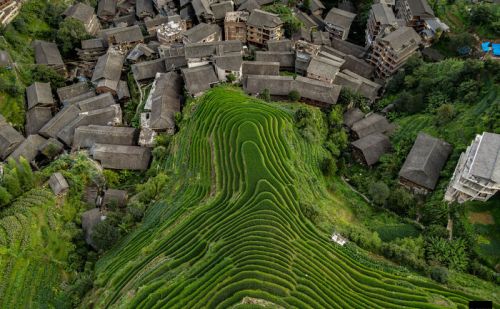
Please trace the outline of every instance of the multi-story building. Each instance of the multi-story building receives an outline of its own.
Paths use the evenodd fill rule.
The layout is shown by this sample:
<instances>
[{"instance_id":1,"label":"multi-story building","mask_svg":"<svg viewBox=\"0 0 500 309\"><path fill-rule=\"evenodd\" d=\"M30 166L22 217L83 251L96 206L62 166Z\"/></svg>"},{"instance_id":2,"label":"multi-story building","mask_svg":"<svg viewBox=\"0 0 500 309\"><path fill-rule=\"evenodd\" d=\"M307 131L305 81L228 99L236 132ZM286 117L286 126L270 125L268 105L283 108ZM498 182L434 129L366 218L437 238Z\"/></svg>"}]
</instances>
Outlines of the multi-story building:
<instances>
[{"instance_id":1,"label":"multi-story building","mask_svg":"<svg viewBox=\"0 0 500 309\"><path fill-rule=\"evenodd\" d=\"M283 35L283 24L282 20L277 16L279 15L266 12L261 10L255 9L250 15L247 21L247 41L255 44L261 46L265 45L267 41L272 40L280 40Z\"/></svg>"},{"instance_id":2,"label":"multi-story building","mask_svg":"<svg viewBox=\"0 0 500 309\"><path fill-rule=\"evenodd\" d=\"M396 30L387 34L383 34L374 41L372 45L372 49L369 60L376 68L375 72L378 77L383 78L390 76L403 66L407 59L416 52L419 47L421 40L420 36L410 27L403 26Z\"/></svg>"},{"instance_id":3,"label":"multi-story building","mask_svg":"<svg viewBox=\"0 0 500 309\"><path fill-rule=\"evenodd\" d=\"M247 30L247 22L249 15L249 13L245 11L238 11L234 12L227 12L225 17L224 24L224 28L225 40L239 40L242 42L246 42Z\"/></svg>"},{"instance_id":4,"label":"multi-story building","mask_svg":"<svg viewBox=\"0 0 500 309\"><path fill-rule=\"evenodd\" d=\"M426 0L398 0L395 7L396 17L405 21L407 26L414 28L417 33L421 33L426 27L425 19L435 18L434 13L432 9L429 5Z\"/></svg>"},{"instance_id":5,"label":"multi-story building","mask_svg":"<svg viewBox=\"0 0 500 309\"><path fill-rule=\"evenodd\" d=\"M324 20L325 25L325 29L329 32L331 37L336 38L343 40L346 40L350 31L350 27L356 15L356 14L336 8L332 8L328 13Z\"/></svg>"},{"instance_id":6,"label":"multi-story building","mask_svg":"<svg viewBox=\"0 0 500 309\"><path fill-rule=\"evenodd\" d=\"M391 8L384 4L380 3L377 3L372 5L367 23L366 34L366 46L371 46L376 37L385 31L385 29L394 30L398 27L396 19L394 14Z\"/></svg>"},{"instance_id":7,"label":"multi-story building","mask_svg":"<svg viewBox=\"0 0 500 309\"><path fill-rule=\"evenodd\" d=\"M459 203L471 200L486 201L500 190L500 134L484 132L482 135L477 135L472 143L460 157L449 185L445 194L445 200L449 202L457 201Z\"/></svg>"}]
</instances>

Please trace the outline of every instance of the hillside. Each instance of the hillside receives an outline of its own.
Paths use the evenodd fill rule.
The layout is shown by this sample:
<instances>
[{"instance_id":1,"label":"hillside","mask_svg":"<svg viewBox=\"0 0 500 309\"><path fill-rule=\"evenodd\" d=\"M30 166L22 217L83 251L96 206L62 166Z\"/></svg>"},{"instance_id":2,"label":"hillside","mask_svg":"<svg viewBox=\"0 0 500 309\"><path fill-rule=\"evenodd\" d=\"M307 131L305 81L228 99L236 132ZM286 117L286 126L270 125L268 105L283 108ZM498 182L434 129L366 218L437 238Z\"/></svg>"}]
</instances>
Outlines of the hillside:
<instances>
[{"instance_id":1,"label":"hillside","mask_svg":"<svg viewBox=\"0 0 500 309\"><path fill-rule=\"evenodd\" d=\"M142 225L106 254L96 265L97 278L92 292L83 303L84 308L93 303L96 307L165 308L225 307L238 304L242 307L252 307L257 304L266 306L328 308L394 308L403 306L429 308L455 304L464 308L471 297L461 292L451 291L418 277L386 272L365 264L349 249L329 241L329 235L318 230L306 217L305 201L312 203L326 198L326 190L322 181L318 181L319 150L312 147L295 133L291 116L286 110L277 108L246 96L240 91L229 88L215 88L200 99L191 116L185 119L180 133L174 138L172 155L163 165L171 180L161 200L148 208Z\"/></svg>"}]
</instances>

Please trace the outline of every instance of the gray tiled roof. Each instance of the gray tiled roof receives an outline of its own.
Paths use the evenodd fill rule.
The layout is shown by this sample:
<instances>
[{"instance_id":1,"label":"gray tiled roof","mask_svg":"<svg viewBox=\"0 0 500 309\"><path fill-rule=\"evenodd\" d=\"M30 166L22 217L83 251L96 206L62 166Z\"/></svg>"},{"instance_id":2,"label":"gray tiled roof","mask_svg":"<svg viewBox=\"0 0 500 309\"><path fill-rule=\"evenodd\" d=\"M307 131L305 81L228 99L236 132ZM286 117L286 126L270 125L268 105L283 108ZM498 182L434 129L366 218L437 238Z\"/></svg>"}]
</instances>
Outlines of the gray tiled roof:
<instances>
[{"instance_id":1,"label":"gray tiled roof","mask_svg":"<svg viewBox=\"0 0 500 309\"><path fill-rule=\"evenodd\" d=\"M285 39L281 40L269 40L266 42L268 51L277 52L290 52L292 49L292 44L291 40Z\"/></svg>"},{"instance_id":2,"label":"gray tiled roof","mask_svg":"<svg viewBox=\"0 0 500 309\"><path fill-rule=\"evenodd\" d=\"M448 157L452 150L452 146L446 142L440 139L438 139L424 133L419 133L412 148L407 157L399 173L399 177L404 179L430 190L434 189L439 179L440 173L446 162Z\"/></svg>"},{"instance_id":3,"label":"gray tiled roof","mask_svg":"<svg viewBox=\"0 0 500 309\"><path fill-rule=\"evenodd\" d=\"M154 78L157 72L163 73L166 72L165 61L162 59L156 59L154 60L141 62L130 66L135 79L138 81L148 79Z\"/></svg>"},{"instance_id":4,"label":"gray tiled roof","mask_svg":"<svg viewBox=\"0 0 500 309\"><path fill-rule=\"evenodd\" d=\"M352 129L356 134L358 138L362 138L371 134L376 133L382 133L386 132L391 129L391 125L384 116L374 113L358 121L353 124Z\"/></svg>"},{"instance_id":5,"label":"gray tiled roof","mask_svg":"<svg viewBox=\"0 0 500 309\"><path fill-rule=\"evenodd\" d=\"M365 115L360 109L356 108L350 108L352 109L348 109L343 115L343 124L350 128L356 122L364 118Z\"/></svg>"},{"instance_id":6,"label":"gray tiled roof","mask_svg":"<svg viewBox=\"0 0 500 309\"><path fill-rule=\"evenodd\" d=\"M382 155L388 152L391 148L391 144L388 137L386 135L379 133L375 133L364 137L351 143L352 146L357 149L361 152L367 165L372 165L377 162Z\"/></svg>"},{"instance_id":7,"label":"gray tiled roof","mask_svg":"<svg viewBox=\"0 0 500 309\"><path fill-rule=\"evenodd\" d=\"M113 53L109 52L104 55L99 57L93 72L92 79L92 83L102 79L114 81L119 82L123 65L124 57L117 53Z\"/></svg>"},{"instance_id":8,"label":"gray tiled roof","mask_svg":"<svg viewBox=\"0 0 500 309\"><path fill-rule=\"evenodd\" d=\"M242 64L242 74L245 75L279 75L279 69L280 67L279 62L274 62L252 61L243 61Z\"/></svg>"},{"instance_id":9,"label":"gray tiled roof","mask_svg":"<svg viewBox=\"0 0 500 309\"><path fill-rule=\"evenodd\" d=\"M64 65L63 60L59 51L55 43L37 40L33 44L35 51L35 59L37 64L54 65Z\"/></svg>"},{"instance_id":10,"label":"gray tiled roof","mask_svg":"<svg viewBox=\"0 0 500 309\"><path fill-rule=\"evenodd\" d=\"M94 14L94 9L90 6L84 3L80 2L79 2L67 8L63 13L64 16L73 18L78 20L85 24L91 23L90 22Z\"/></svg>"},{"instance_id":11,"label":"gray tiled roof","mask_svg":"<svg viewBox=\"0 0 500 309\"><path fill-rule=\"evenodd\" d=\"M219 26L215 24L212 24L200 23L183 33L184 38L189 42L192 43L196 43L200 42L207 37L213 34L214 33L216 33L216 40L220 39L221 30Z\"/></svg>"},{"instance_id":12,"label":"gray tiled roof","mask_svg":"<svg viewBox=\"0 0 500 309\"><path fill-rule=\"evenodd\" d=\"M280 52L262 51L258 51L255 53L255 57L256 61L273 62L279 62L281 67L284 68L293 68L295 63L295 53L293 52Z\"/></svg>"},{"instance_id":13,"label":"gray tiled roof","mask_svg":"<svg viewBox=\"0 0 500 309\"><path fill-rule=\"evenodd\" d=\"M434 17L434 13L432 9L426 0L406 0L409 6L411 11L414 16L425 17Z\"/></svg>"},{"instance_id":14,"label":"gray tiled roof","mask_svg":"<svg viewBox=\"0 0 500 309\"><path fill-rule=\"evenodd\" d=\"M180 101L182 89L182 78L177 72L170 72L165 74L158 74L155 80L155 90L151 95L152 102L151 107L150 128L154 130L175 130L175 114L180 111Z\"/></svg>"},{"instance_id":15,"label":"gray tiled roof","mask_svg":"<svg viewBox=\"0 0 500 309\"><path fill-rule=\"evenodd\" d=\"M148 168L151 157L151 152L150 148L135 146L100 144L96 143L92 148L90 152L95 160L99 160L103 168L117 169L140 170L145 170Z\"/></svg>"},{"instance_id":16,"label":"gray tiled roof","mask_svg":"<svg viewBox=\"0 0 500 309\"><path fill-rule=\"evenodd\" d=\"M242 68L242 64L243 60L241 54L231 54L227 55L219 56L214 57L214 60L215 66L223 70L234 71L238 71Z\"/></svg>"},{"instance_id":17,"label":"gray tiled roof","mask_svg":"<svg viewBox=\"0 0 500 309\"><path fill-rule=\"evenodd\" d=\"M263 27L274 28L283 24L282 20L281 20L277 14L270 13L259 9L254 9L251 13L247 21L247 25L255 26L256 27Z\"/></svg>"},{"instance_id":18,"label":"gray tiled roof","mask_svg":"<svg viewBox=\"0 0 500 309\"><path fill-rule=\"evenodd\" d=\"M339 71L342 63L328 59L324 57L312 56L307 69L307 73L314 74L326 79L333 80L335 76Z\"/></svg>"},{"instance_id":19,"label":"gray tiled roof","mask_svg":"<svg viewBox=\"0 0 500 309\"><path fill-rule=\"evenodd\" d=\"M24 137L10 125L3 121L0 125L0 157L2 160L6 159L8 155L14 151L24 140Z\"/></svg>"},{"instance_id":20,"label":"gray tiled roof","mask_svg":"<svg viewBox=\"0 0 500 309\"><path fill-rule=\"evenodd\" d=\"M182 72L185 83L185 87L191 95L196 95L209 89L210 89L211 85L216 84L218 80L212 65L206 65L204 66L182 69Z\"/></svg>"},{"instance_id":21,"label":"gray tiled roof","mask_svg":"<svg viewBox=\"0 0 500 309\"><path fill-rule=\"evenodd\" d=\"M371 9L376 21L382 25L392 25L397 23L394 13L391 8L390 9L387 5L380 3L376 3L372 5Z\"/></svg>"},{"instance_id":22,"label":"gray tiled roof","mask_svg":"<svg viewBox=\"0 0 500 309\"><path fill-rule=\"evenodd\" d=\"M215 19L220 20L224 19L227 12L230 12L234 11L233 5L233 1L221 1L223 2L215 3L210 6L213 13Z\"/></svg>"},{"instance_id":23,"label":"gray tiled roof","mask_svg":"<svg viewBox=\"0 0 500 309\"><path fill-rule=\"evenodd\" d=\"M417 45L421 42L421 38L413 28L405 26L403 26L383 37L377 38L383 41L388 43L395 51L400 51L404 49L409 46Z\"/></svg>"},{"instance_id":24,"label":"gray tiled roof","mask_svg":"<svg viewBox=\"0 0 500 309\"><path fill-rule=\"evenodd\" d=\"M125 145L131 146L135 144L137 139L137 129L130 127L120 127L96 125L90 125L86 126L81 126L76 129L74 135L73 148L77 149L80 148L90 148L97 143L102 144Z\"/></svg>"},{"instance_id":25,"label":"gray tiled roof","mask_svg":"<svg viewBox=\"0 0 500 309\"><path fill-rule=\"evenodd\" d=\"M356 14L336 8L332 8L328 13L325 18L324 21L327 23L346 29L350 27L356 15Z\"/></svg>"},{"instance_id":26,"label":"gray tiled roof","mask_svg":"<svg viewBox=\"0 0 500 309\"><path fill-rule=\"evenodd\" d=\"M50 106L55 104L52 94L51 88L49 83L36 82L26 88L27 102L28 110L36 106Z\"/></svg>"},{"instance_id":27,"label":"gray tiled roof","mask_svg":"<svg viewBox=\"0 0 500 309\"><path fill-rule=\"evenodd\" d=\"M115 0L99 0L97 11L97 16L101 17L105 17L109 16L110 17L114 17L116 14L116 7L117 1Z\"/></svg>"},{"instance_id":28,"label":"gray tiled roof","mask_svg":"<svg viewBox=\"0 0 500 309\"><path fill-rule=\"evenodd\" d=\"M10 154L9 158L13 158L16 161L23 157L29 162L35 159L36 155L38 154L39 148L44 142L45 144L46 139L37 134L33 134L35 135L30 135Z\"/></svg>"},{"instance_id":29,"label":"gray tiled roof","mask_svg":"<svg viewBox=\"0 0 500 309\"><path fill-rule=\"evenodd\" d=\"M490 180L497 183L500 183L500 134L496 134L492 133L484 132L482 139L478 147L473 164L471 165L470 172L473 176L480 177L484 179Z\"/></svg>"},{"instance_id":30,"label":"gray tiled roof","mask_svg":"<svg viewBox=\"0 0 500 309\"><path fill-rule=\"evenodd\" d=\"M37 134L40 129L52 118L52 114L51 107L34 107L26 112L26 121L25 130L27 135Z\"/></svg>"}]
</instances>

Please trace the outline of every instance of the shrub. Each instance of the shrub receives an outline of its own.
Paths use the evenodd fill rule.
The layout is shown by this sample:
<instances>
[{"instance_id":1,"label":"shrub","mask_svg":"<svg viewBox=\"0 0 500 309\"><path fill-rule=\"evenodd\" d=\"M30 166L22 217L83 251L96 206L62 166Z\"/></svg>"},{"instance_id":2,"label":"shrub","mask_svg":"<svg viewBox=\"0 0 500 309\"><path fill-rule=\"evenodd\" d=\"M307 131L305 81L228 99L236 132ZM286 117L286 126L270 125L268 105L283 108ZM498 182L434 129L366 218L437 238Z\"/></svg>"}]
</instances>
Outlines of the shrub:
<instances>
[{"instance_id":1,"label":"shrub","mask_svg":"<svg viewBox=\"0 0 500 309\"><path fill-rule=\"evenodd\" d=\"M327 176L331 176L335 174L337 172L337 168L335 160L332 157L328 156L329 157L325 157L321 162L321 164L320 168L323 173L323 175Z\"/></svg>"},{"instance_id":2,"label":"shrub","mask_svg":"<svg viewBox=\"0 0 500 309\"><path fill-rule=\"evenodd\" d=\"M158 146L154 148L152 152L153 156L156 160L160 160L164 158L165 157L167 153L167 149L163 146Z\"/></svg>"},{"instance_id":3,"label":"shrub","mask_svg":"<svg viewBox=\"0 0 500 309\"><path fill-rule=\"evenodd\" d=\"M455 113L453 105L449 104L443 104L436 109L437 119L437 121L438 125L442 125L447 123L451 121L454 117Z\"/></svg>"},{"instance_id":4,"label":"shrub","mask_svg":"<svg viewBox=\"0 0 500 309\"><path fill-rule=\"evenodd\" d=\"M368 191L374 203L378 205L384 205L390 194L390 192L388 186L383 182L382 181L378 181L369 185Z\"/></svg>"},{"instance_id":5,"label":"shrub","mask_svg":"<svg viewBox=\"0 0 500 309\"><path fill-rule=\"evenodd\" d=\"M301 97L300 93L296 90L293 90L289 92L288 96L290 101L295 102L299 101Z\"/></svg>"},{"instance_id":6,"label":"shrub","mask_svg":"<svg viewBox=\"0 0 500 309\"><path fill-rule=\"evenodd\" d=\"M232 83L234 83L236 81L236 77L233 73L229 73L231 74L228 74L226 78L227 78L227 82Z\"/></svg>"},{"instance_id":7,"label":"shrub","mask_svg":"<svg viewBox=\"0 0 500 309\"><path fill-rule=\"evenodd\" d=\"M307 218L312 222L315 224L318 224L318 221L320 217L320 211L317 205L302 202L299 204L300 208L305 216Z\"/></svg>"},{"instance_id":8,"label":"shrub","mask_svg":"<svg viewBox=\"0 0 500 309\"><path fill-rule=\"evenodd\" d=\"M270 94L269 89L265 88L262 92L262 93L259 94L259 98L267 102L270 102L271 101L271 97Z\"/></svg>"},{"instance_id":9,"label":"shrub","mask_svg":"<svg viewBox=\"0 0 500 309\"><path fill-rule=\"evenodd\" d=\"M37 81L42 82L46 82L50 83L53 89L58 88L65 86L65 80L63 76L53 69L45 65L36 65L31 71L32 83Z\"/></svg>"},{"instance_id":10,"label":"shrub","mask_svg":"<svg viewBox=\"0 0 500 309\"><path fill-rule=\"evenodd\" d=\"M432 237L427 238L426 251L427 258L430 263L442 265L458 271L462 271L466 269L468 264L468 259L467 255L465 251L465 244L463 239L457 239L450 241L442 238Z\"/></svg>"},{"instance_id":11,"label":"shrub","mask_svg":"<svg viewBox=\"0 0 500 309\"><path fill-rule=\"evenodd\" d=\"M445 284L448 282L448 269L444 267L438 266L436 266L431 268L431 272L430 274L432 279L440 283Z\"/></svg>"}]
</instances>

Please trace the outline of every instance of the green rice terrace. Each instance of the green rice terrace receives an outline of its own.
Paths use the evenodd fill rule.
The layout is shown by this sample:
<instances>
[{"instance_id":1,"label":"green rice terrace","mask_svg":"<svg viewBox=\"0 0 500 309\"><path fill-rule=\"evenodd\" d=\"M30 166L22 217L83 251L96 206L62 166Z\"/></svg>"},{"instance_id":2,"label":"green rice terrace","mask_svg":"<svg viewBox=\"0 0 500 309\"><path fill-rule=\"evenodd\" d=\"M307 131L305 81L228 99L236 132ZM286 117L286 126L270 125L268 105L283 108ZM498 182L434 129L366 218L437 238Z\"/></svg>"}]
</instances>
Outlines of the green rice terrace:
<instances>
[{"instance_id":1,"label":"green rice terrace","mask_svg":"<svg viewBox=\"0 0 500 309\"><path fill-rule=\"evenodd\" d=\"M434 308L445 307L466 308L469 300L478 298L459 291L453 291L407 271L378 267L366 257L361 257L348 245L344 247L330 241L330 234L319 229L307 219L301 206L302 201L315 202L330 198L317 168L322 148L306 142L297 133L292 121L292 113L280 105L271 105L245 95L241 91L225 87L213 89L201 98L189 113L170 147L172 155L160 166L171 176L162 200L148 208L142 224L110 250L97 262L94 288L83 301L82 307L169 308L229 307L250 308L258 307L343 308Z\"/></svg>"}]
</instances>

